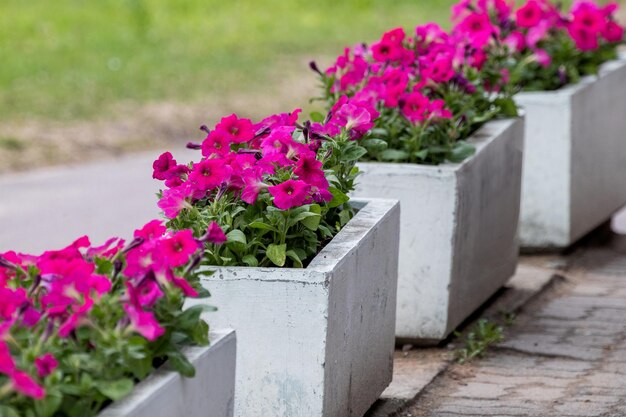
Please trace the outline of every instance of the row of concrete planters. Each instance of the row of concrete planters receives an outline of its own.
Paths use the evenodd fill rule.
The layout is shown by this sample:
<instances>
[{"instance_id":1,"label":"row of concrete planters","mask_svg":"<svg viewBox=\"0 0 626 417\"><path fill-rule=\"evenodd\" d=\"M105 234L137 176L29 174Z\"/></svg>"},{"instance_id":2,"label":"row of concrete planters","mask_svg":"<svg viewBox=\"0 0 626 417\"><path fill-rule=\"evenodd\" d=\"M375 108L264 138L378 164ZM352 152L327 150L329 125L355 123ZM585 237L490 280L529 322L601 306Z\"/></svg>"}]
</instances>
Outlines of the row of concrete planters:
<instances>
[{"instance_id":1,"label":"row of concrete planters","mask_svg":"<svg viewBox=\"0 0 626 417\"><path fill-rule=\"evenodd\" d=\"M443 339L493 294L515 273L519 249L517 233L519 215L524 121L520 118L489 122L468 139L476 148L476 154L459 164L444 164L436 166L389 163L360 163L362 173L354 197L380 197L398 199L401 203L401 222L396 335L398 339L427 344Z\"/></svg>"},{"instance_id":2,"label":"row of concrete planters","mask_svg":"<svg viewBox=\"0 0 626 417\"><path fill-rule=\"evenodd\" d=\"M185 354L197 370L194 378L186 378L168 369L166 364L136 386L129 396L108 406L97 417L233 417L234 407L236 355L236 338L234 330L221 330L210 333L210 346L202 347L190 347L185 349Z\"/></svg>"},{"instance_id":3,"label":"row of concrete planters","mask_svg":"<svg viewBox=\"0 0 626 417\"><path fill-rule=\"evenodd\" d=\"M524 157L521 226L520 236L522 247L533 249L558 248L567 247L598 226L610 219L611 215L626 203L626 100L626 61L622 59L604 64L598 76L590 76L573 85L552 92L532 92L517 94L516 101L526 110L526 131Z\"/></svg>"},{"instance_id":4,"label":"row of concrete planters","mask_svg":"<svg viewBox=\"0 0 626 417\"><path fill-rule=\"evenodd\" d=\"M235 414L240 417L272 416L299 417L339 417L362 416L379 397L392 379L400 207L397 201L375 200L353 202L359 211L304 269L231 267L217 268L214 275L204 278L202 283L212 294L210 303L219 306L219 311L206 314L212 325L236 328L238 337L237 378Z\"/></svg>"}]
</instances>

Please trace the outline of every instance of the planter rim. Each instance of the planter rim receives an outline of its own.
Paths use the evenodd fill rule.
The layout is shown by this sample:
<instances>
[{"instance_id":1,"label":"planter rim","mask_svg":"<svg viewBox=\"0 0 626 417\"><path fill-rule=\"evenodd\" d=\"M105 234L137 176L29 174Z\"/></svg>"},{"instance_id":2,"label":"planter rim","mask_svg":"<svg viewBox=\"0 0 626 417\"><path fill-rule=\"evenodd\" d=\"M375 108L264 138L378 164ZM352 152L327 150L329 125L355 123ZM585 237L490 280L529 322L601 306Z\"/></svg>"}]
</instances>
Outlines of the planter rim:
<instances>
[{"instance_id":1,"label":"planter rim","mask_svg":"<svg viewBox=\"0 0 626 417\"><path fill-rule=\"evenodd\" d=\"M584 90L588 88L599 79L604 78L614 70L626 65L626 52L618 54L618 58L602 63L597 74L587 75L583 77L576 83L572 84L568 84L556 90L529 91L517 93L514 97L516 100L520 100L522 105L526 103L541 103L548 102L553 105L555 100L569 101L571 97L580 93Z\"/></svg>"},{"instance_id":2,"label":"planter rim","mask_svg":"<svg viewBox=\"0 0 626 417\"><path fill-rule=\"evenodd\" d=\"M171 384L175 380L184 377L169 368L166 361L162 366L152 372L143 380L136 385L128 396L114 402L103 409L95 417L116 417L122 415L126 415L134 411L141 406L146 401L147 395L153 396L158 395ZM182 352L193 365L202 357L209 354L211 350L217 349L229 342L236 337L234 329L217 329L209 331L209 336L210 344L206 346L190 346L183 348Z\"/></svg>"},{"instance_id":3,"label":"planter rim","mask_svg":"<svg viewBox=\"0 0 626 417\"><path fill-rule=\"evenodd\" d=\"M365 198L352 198L349 203L359 210L356 214L312 260L306 268L255 267L239 266L201 266L198 271L215 271L214 276L224 280L244 280L248 279L264 281L292 281L299 280L306 284L320 283L326 285L329 273L340 263L349 256L363 238L373 231L373 227L387 217L399 203L397 200L389 199ZM246 276L249 271L255 271L254 278ZM220 276L218 271L227 271L230 273Z\"/></svg>"},{"instance_id":4,"label":"planter rim","mask_svg":"<svg viewBox=\"0 0 626 417\"><path fill-rule=\"evenodd\" d=\"M467 142L475 146L476 152L469 157L458 163L447 162L437 165L428 165L413 163L375 162L366 161L364 162L358 162L358 166L367 167L371 167L377 170L382 170L389 168L397 174L399 168L405 174L423 175L435 177L439 177L447 175L452 176L459 171L463 170L465 166L472 163L478 156L490 143L498 138L500 134L514 124L522 121L525 117L524 113L520 111L520 116L514 118L496 119L489 121L468 137Z\"/></svg>"}]
</instances>

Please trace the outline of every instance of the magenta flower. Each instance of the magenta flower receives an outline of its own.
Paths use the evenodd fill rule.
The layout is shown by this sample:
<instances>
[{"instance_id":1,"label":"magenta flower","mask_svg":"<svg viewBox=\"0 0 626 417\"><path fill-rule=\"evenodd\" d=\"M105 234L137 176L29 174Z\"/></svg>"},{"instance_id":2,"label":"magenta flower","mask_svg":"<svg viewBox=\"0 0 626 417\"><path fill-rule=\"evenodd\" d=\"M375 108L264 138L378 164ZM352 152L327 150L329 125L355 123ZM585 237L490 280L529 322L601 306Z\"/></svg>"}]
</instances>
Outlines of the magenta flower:
<instances>
[{"instance_id":1,"label":"magenta flower","mask_svg":"<svg viewBox=\"0 0 626 417\"><path fill-rule=\"evenodd\" d=\"M0 340L0 373L7 374L12 373L16 366L12 357L9 349L7 345L4 341Z\"/></svg>"},{"instance_id":2,"label":"magenta flower","mask_svg":"<svg viewBox=\"0 0 626 417\"><path fill-rule=\"evenodd\" d=\"M222 118L219 124L216 125L215 129L222 131L225 133L227 139L235 143L240 143L247 142L253 139L255 133L252 122L248 119L239 119L236 114L232 114L232 115Z\"/></svg>"},{"instance_id":3,"label":"magenta flower","mask_svg":"<svg viewBox=\"0 0 626 417\"><path fill-rule=\"evenodd\" d=\"M167 264L173 267L178 267L187 263L191 255L199 249L199 242L194 238L191 230L183 230L176 233L171 238L162 239L159 243L159 249L163 257Z\"/></svg>"},{"instance_id":4,"label":"magenta flower","mask_svg":"<svg viewBox=\"0 0 626 417\"><path fill-rule=\"evenodd\" d=\"M223 156L229 153L231 149L231 141L228 133L223 130L213 130L202 143L201 147L202 151L202 155L207 158L215 156Z\"/></svg>"},{"instance_id":5,"label":"magenta flower","mask_svg":"<svg viewBox=\"0 0 626 417\"><path fill-rule=\"evenodd\" d=\"M543 16L543 11L538 1L530 0L523 6L519 8L516 12L516 22L519 27L524 28L530 28L535 26L539 23Z\"/></svg>"},{"instance_id":6,"label":"magenta flower","mask_svg":"<svg viewBox=\"0 0 626 417\"><path fill-rule=\"evenodd\" d=\"M153 166L153 178L160 180L165 180L169 178L168 173L177 163L170 152L165 152L159 156L157 160L154 161Z\"/></svg>"},{"instance_id":7,"label":"magenta flower","mask_svg":"<svg viewBox=\"0 0 626 417\"><path fill-rule=\"evenodd\" d=\"M227 242L227 237L224 233L222 229L216 221L212 221L208 228L207 232L206 241L210 243L217 244L221 244Z\"/></svg>"},{"instance_id":8,"label":"magenta flower","mask_svg":"<svg viewBox=\"0 0 626 417\"><path fill-rule=\"evenodd\" d=\"M230 167L224 164L223 161L216 159L208 159L193 165L192 171L189 175L189 180L198 190L205 191L213 190L229 179L231 172Z\"/></svg>"},{"instance_id":9,"label":"magenta flower","mask_svg":"<svg viewBox=\"0 0 626 417\"><path fill-rule=\"evenodd\" d=\"M24 395L35 399L40 400L44 398L46 394L44 388L37 384L32 377L25 372L15 370L10 376L12 387L17 391Z\"/></svg>"},{"instance_id":10,"label":"magenta flower","mask_svg":"<svg viewBox=\"0 0 626 417\"><path fill-rule=\"evenodd\" d=\"M182 186L164 190L163 195L158 203L158 207L164 212L165 216L171 219L177 217L181 210L193 208L192 207L188 200L191 195L191 188L186 186Z\"/></svg>"},{"instance_id":11,"label":"magenta flower","mask_svg":"<svg viewBox=\"0 0 626 417\"><path fill-rule=\"evenodd\" d=\"M264 189L267 188L267 184L263 183L263 178L259 170L250 170L243 174L243 178L244 186L241 195L243 201L249 204L254 204L256 201L260 192Z\"/></svg>"},{"instance_id":12,"label":"magenta flower","mask_svg":"<svg viewBox=\"0 0 626 417\"><path fill-rule=\"evenodd\" d=\"M288 180L275 186L268 187L268 190L273 197L274 195L274 205L282 210L287 210L291 208L303 205L309 195L311 186L300 180Z\"/></svg>"},{"instance_id":13,"label":"magenta flower","mask_svg":"<svg viewBox=\"0 0 626 417\"><path fill-rule=\"evenodd\" d=\"M141 238L145 240L143 241L148 241L162 237L167 230L162 220L155 219L151 221L144 225L141 229L135 230L134 235L133 233L134 238Z\"/></svg>"},{"instance_id":14,"label":"magenta flower","mask_svg":"<svg viewBox=\"0 0 626 417\"><path fill-rule=\"evenodd\" d=\"M52 373L58 366L58 362L54 356L50 353L47 353L35 359L35 365L37 369L38 376L41 378L44 378Z\"/></svg>"},{"instance_id":15,"label":"magenta flower","mask_svg":"<svg viewBox=\"0 0 626 417\"><path fill-rule=\"evenodd\" d=\"M135 331L140 334L148 340L153 341L159 338L163 334L165 333L165 330L157 321L152 312L144 311L137 308L131 305L125 305L124 308L131 322L130 329Z\"/></svg>"},{"instance_id":16,"label":"magenta flower","mask_svg":"<svg viewBox=\"0 0 626 417\"><path fill-rule=\"evenodd\" d=\"M298 178L308 184L321 188L328 188L328 182L322 169L322 162L317 159L315 153L310 153L302 156L299 160L294 171Z\"/></svg>"}]
</instances>

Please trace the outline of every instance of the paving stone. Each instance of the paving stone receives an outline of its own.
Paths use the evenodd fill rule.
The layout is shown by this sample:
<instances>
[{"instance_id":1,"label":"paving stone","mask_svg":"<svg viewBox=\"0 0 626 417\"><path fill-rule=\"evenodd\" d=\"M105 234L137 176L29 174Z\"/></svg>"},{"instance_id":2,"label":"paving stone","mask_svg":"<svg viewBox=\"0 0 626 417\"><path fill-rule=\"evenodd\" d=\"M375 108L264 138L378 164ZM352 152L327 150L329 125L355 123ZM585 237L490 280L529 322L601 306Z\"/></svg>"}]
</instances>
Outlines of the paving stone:
<instances>
[{"instance_id":1,"label":"paving stone","mask_svg":"<svg viewBox=\"0 0 626 417\"><path fill-rule=\"evenodd\" d=\"M397 351L394 358L393 381L383 393L381 397L384 399L399 399L408 400L413 398L429 384L450 362L446 355L432 350L423 349L421 350L414 350L407 352Z\"/></svg>"},{"instance_id":2,"label":"paving stone","mask_svg":"<svg viewBox=\"0 0 626 417\"><path fill-rule=\"evenodd\" d=\"M571 416L592 417L601 416L609 411L610 407L605 404L590 402L569 401L564 404L557 405L553 408L562 416Z\"/></svg>"},{"instance_id":3,"label":"paving stone","mask_svg":"<svg viewBox=\"0 0 626 417\"><path fill-rule=\"evenodd\" d=\"M505 395L507 388L512 388L514 384L499 384L475 382L470 382L459 387L451 396L454 397L463 397L479 399L496 399Z\"/></svg>"}]
</instances>

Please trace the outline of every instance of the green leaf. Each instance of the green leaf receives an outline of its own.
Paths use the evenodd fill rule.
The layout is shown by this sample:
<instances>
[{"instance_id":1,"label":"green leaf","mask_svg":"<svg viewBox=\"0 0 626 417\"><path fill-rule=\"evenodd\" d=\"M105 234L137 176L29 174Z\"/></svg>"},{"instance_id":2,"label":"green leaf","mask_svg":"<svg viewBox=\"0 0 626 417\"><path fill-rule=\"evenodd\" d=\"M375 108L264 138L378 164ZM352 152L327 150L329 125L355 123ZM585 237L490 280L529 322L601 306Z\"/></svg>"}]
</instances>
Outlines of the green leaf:
<instances>
[{"instance_id":1,"label":"green leaf","mask_svg":"<svg viewBox=\"0 0 626 417\"><path fill-rule=\"evenodd\" d=\"M518 107L515 102L513 98L509 97L507 98L499 98L494 101L494 104L500 107L502 114L508 117L518 117Z\"/></svg>"},{"instance_id":2,"label":"green leaf","mask_svg":"<svg viewBox=\"0 0 626 417\"><path fill-rule=\"evenodd\" d=\"M106 275L113 271L113 264L110 260L103 258L97 257L94 259L96 266L96 272L99 274Z\"/></svg>"},{"instance_id":3,"label":"green leaf","mask_svg":"<svg viewBox=\"0 0 626 417\"><path fill-rule=\"evenodd\" d=\"M109 381L96 381L96 387L98 391L108 398L114 401L118 401L128 395L132 390L134 386L133 380L128 378L117 379L119 380Z\"/></svg>"},{"instance_id":4,"label":"green leaf","mask_svg":"<svg viewBox=\"0 0 626 417\"><path fill-rule=\"evenodd\" d=\"M303 265L299 257L294 250L290 250L286 252L287 257L288 257L293 260L294 264L294 266L298 268L302 268L304 266Z\"/></svg>"},{"instance_id":5,"label":"green leaf","mask_svg":"<svg viewBox=\"0 0 626 417\"><path fill-rule=\"evenodd\" d=\"M191 336L194 343L201 346L205 346L209 344L208 333L209 329L209 325L204 321L202 320L193 328Z\"/></svg>"},{"instance_id":6,"label":"green leaf","mask_svg":"<svg viewBox=\"0 0 626 417\"><path fill-rule=\"evenodd\" d=\"M457 163L461 162L470 156L474 154L476 150L474 146L464 141L459 141L449 154L448 159L451 162Z\"/></svg>"},{"instance_id":7,"label":"green leaf","mask_svg":"<svg viewBox=\"0 0 626 417\"><path fill-rule=\"evenodd\" d=\"M351 213L350 210L342 210L339 214L340 223L342 227L346 224L347 224L351 217Z\"/></svg>"},{"instance_id":8,"label":"green leaf","mask_svg":"<svg viewBox=\"0 0 626 417\"><path fill-rule=\"evenodd\" d=\"M286 259L286 244L270 244L267 249L266 254L269 259L276 265L280 267L284 266Z\"/></svg>"},{"instance_id":9,"label":"green leaf","mask_svg":"<svg viewBox=\"0 0 626 417\"><path fill-rule=\"evenodd\" d=\"M375 136L384 137L388 137L389 135L389 131L388 133L387 129L379 128L374 128L370 130L370 133Z\"/></svg>"},{"instance_id":10,"label":"green leaf","mask_svg":"<svg viewBox=\"0 0 626 417\"><path fill-rule=\"evenodd\" d=\"M129 367L132 371L133 374L137 379L142 380L153 370L152 359L149 355L142 359L128 359L128 363Z\"/></svg>"},{"instance_id":11,"label":"green leaf","mask_svg":"<svg viewBox=\"0 0 626 417\"><path fill-rule=\"evenodd\" d=\"M190 378L195 376L195 368L183 354L179 352L167 352L168 362L171 367L182 375Z\"/></svg>"},{"instance_id":12,"label":"green leaf","mask_svg":"<svg viewBox=\"0 0 626 417\"><path fill-rule=\"evenodd\" d=\"M255 221L248 224L248 227L258 229L268 230L276 232L278 232L278 230L274 227L263 222L257 221Z\"/></svg>"},{"instance_id":13,"label":"green leaf","mask_svg":"<svg viewBox=\"0 0 626 417\"><path fill-rule=\"evenodd\" d=\"M316 230L320 222L321 218L320 214L312 212L303 212L292 218L291 218L288 225L292 226L299 222L303 224L303 225L311 230Z\"/></svg>"},{"instance_id":14,"label":"green leaf","mask_svg":"<svg viewBox=\"0 0 626 417\"><path fill-rule=\"evenodd\" d=\"M246 254L248 255L243 256L242 261L243 262L247 265L251 267L257 267L258 265L258 261L255 256L251 254Z\"/></svg>"},{"instance_id":15,"label":"green leaf","mask_svg":"<svg viewBox=\"0 0 626 417\"><path fill-rule=\"evenodd\" d=\"M414 151L413 156L421 160L424 160L428 155L428 149L423 149L420 151L415 152Z\"/></svg>"},{"instance_id":16,"label":"green leaf","mask_svg":"<svg viewBox=\"0 0 626 417\"><path fill-rule=\"evenodd\" d=\"M235 229L233 230L232 230L226 235L228 240L226 241L231 242L238 242L243 244L247 244L247 240L245 235L241 230Z\"/></svg>"},{"instance_id":17,"label":"green leaf","mask_svg":"<svg viewBox=\"0 0 626 417\"><path fill-rule=\"evenodd\" d=\"M381 153L380 158L387 161L397 161L404 160L408 159L409 155L406 151L394 149L386 149Z\"/></svg>"},{"instance_id":18,"label":"green leaf","mask_svg":"<svg viewBox=\"0 0 626 417\"><path fill-rule=\"evenodd\" d=\"M316 111L310 113L310 117L311 121L321 123L325 120L325 116L321 113Z\"/></svg>"},{"instance_id":19,"label":"green leaf","mask_svg":"<svg viewBox=\"0 0 626 417\"><path fill-rule=\"evenodd\" d=\"M46 393L46 397L44 399L34 402L34 407L38 417L49 417L53 416L56 411L60 408L63 398L61 393L57 390L52 389L48 389ZM0 417L5 415L0 412Z\"/></svg>"},{"instance_id":20,"label":"green leaf","mask_svg":"<svg viewBox=\"0 0 626 417\"><path fill-rule=\"evenodd\" d=\"M345 162L349 162L358 160L363 156L367 154L367 149L357 145L351 146L345 149L341 156L341 160Z\"/></svg>"},{"instance_id":21,"label":"green leaf","mask_svg":"<svg viewBox=\"0 0 626 417\"><path fill-rule=\"evenodd\" d=\"M361 141L362 146L363 146L369 150L375 151L376 152L380 152L384 150L388 147L388 143L384 140L376 138L371 138L373 139L366 139Z\"/></svg>"},{"instance_id":22,"label":"green leaf","mask_svg":"<svg viewBox=\"0 0 626 417\"><path fill-rule=\"evenodd\" d=\"M340 190L334 187L329 187L328 189L331 194L333 195L333 199L328 203L328 207L330 208L334 208L346 203L349 201L349 197L344 193Z\"/></svg>"},{"instance_id":23,"label":"green leaf","mask_svg":"<svg viewBox=\"0 0 626 417\"><path fill-rule=\"evenodd\" d=\"M200 321L200 317L203 312L207 311L204 304L198 304L188 308L178 316L177 321L177 327L184 329L190 329L197 325Z\"/></svg>"},{"instance_id":24,"label":"green leaf","mask_svg":"<svg viewBox=\"0 0 626 417\"><path fill-rule=\"evenodd\" d=\"M5 405L0 405L0 416L5 417L20 417L20 415L16 409L12 407Z\"/></svg>"}]
</instances>

